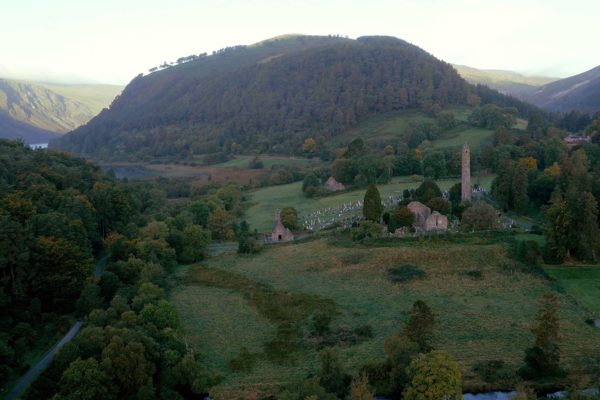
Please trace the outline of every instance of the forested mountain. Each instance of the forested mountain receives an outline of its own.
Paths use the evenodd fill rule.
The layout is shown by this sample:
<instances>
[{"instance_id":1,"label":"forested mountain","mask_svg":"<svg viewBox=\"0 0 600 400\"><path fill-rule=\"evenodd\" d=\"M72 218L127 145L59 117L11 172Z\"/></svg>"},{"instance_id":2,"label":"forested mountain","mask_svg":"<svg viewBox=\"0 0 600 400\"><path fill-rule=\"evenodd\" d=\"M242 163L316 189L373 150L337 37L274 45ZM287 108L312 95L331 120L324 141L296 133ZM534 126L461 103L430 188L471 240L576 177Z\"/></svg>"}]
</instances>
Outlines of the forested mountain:
<instances>
[{"instance_id":1,"label":"forested mountain","mask_svg":"<svg viewBox=\"0 0 600 400\"><path fill-rule=\"evenodd\" d=\"M109 104L123 88L115 85L67 85L44 83L35 83L23 81L0 79L0 109L2 122L0 122L0 137L9 138L22 138L27 142L46 141L50 138L45 136L43 132L65 133L87 122Z\"/></svg>"},{"instance_id":2,"label":"forested mountain","mask_svg":"<svg viewBox=\"0 0 600 400\"><path fill-rule=\"evenodd\" d=\"M539 88L529 95L525 100L550 111L557 111L566 112L574 110L578 110L592 114L600 110L600 66L599 66L583 73L547 84Z\"/></svg>"},{"instance_id":3,"label":"forested mountain","mask_svg":"<svg viewBox=\"0 0 600 400\"><path fill-rule=\"evenodd\" d=\"M51 146L98 158L125 158L134 156L143 159L166 157L184 158L194 154L228 151L238 148L284 153L298 152L305 138L311 136L321 143L341 134L361 120L374 114L410 108L427 110L452 105L466 105L473 90L450 65L439 60L417 47L399 39L387 37L364 37L354 40L337 37L287 36L269 40L252 46L238 46L220 51L210 56L195 57L192 61L160 70L149 75L136 77L110 107L87 124L54 141Z\"/></svg>"},{"instance_id":4,"label":"forested mountain","mask_svg":"<svg viewBox=\"0 0 600 400\"><path fill-rule=\"evenodd\" d=\"M502 93L524 100L538 88L544 85L558 80L557 78L534 76L529 76L506 70L497 70L479 69L466 66L453 64L453 66L462 77L470 83L485 85Z\"/></svg>"}]
</instances>

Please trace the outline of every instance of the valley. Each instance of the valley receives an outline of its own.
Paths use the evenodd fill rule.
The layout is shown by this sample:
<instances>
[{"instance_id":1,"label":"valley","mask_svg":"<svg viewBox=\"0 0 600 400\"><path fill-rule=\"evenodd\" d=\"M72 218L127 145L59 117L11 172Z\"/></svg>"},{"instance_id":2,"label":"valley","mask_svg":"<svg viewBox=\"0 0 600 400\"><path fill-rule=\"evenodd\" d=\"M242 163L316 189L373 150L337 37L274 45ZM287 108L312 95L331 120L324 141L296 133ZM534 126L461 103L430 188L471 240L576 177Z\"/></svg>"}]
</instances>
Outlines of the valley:
<instances>
[{"instance_id":1,"label":"valley","mask_svg":"<svg viewBox=\"0 0 600 400\"><path fill-rule=\"evenodd\" d=\"M560 390L563 400L597 400L600 372L600 113L598 68L567 78L528 76L505 70L483 70L450 63L408 41L393 36L283 35L252 43L199 52L160 62L142 55L144 46L162 48L161 40L147 33L143 43L135 34L122 37L128 51L155 66L138 73L127 85L66 84L0 79L0 388L0 398L71 400L209 400L429 400L492 399L537 400ZM176 36L170 37L172 52L181 51ZM207 39L199 34L183 50ZM59 350L34 367L52 347ZM111 47L121 45L106 31Z\"/></svg>"}]
</instances>

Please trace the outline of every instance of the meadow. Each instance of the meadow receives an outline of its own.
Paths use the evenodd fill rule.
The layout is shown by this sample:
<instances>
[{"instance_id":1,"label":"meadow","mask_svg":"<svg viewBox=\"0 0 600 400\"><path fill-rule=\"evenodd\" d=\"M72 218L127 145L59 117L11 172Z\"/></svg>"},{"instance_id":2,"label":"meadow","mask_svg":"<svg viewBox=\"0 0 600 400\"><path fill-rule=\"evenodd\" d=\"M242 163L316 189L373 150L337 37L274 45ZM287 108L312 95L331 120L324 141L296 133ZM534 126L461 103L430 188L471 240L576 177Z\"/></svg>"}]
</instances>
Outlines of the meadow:
<instances>
[{"instance_id":1,"label":"meadow","mask_svg":"<svg viewBox=\"0 0 600 400\"><path fill-rule=\"evenodd\" d=\"M574 266L563 265L559 266L546 266L544 270L558 283L559 287L579 301L582 306L590 312L590 318L596 319L600 318L600 268L597 266Z\"/></svg>"},{"instance_id":2,"label":"meadow","mask_svg":"<svg viewBox=\"0 0 600 400\"><path fill-rule=\"evenodd\" d=\"M212 369L223 375L224 379L210 394L215 398L246 398L251 393L271 393L282 385L305 377L318 369L318 345L311 333L311 319L320 312L332 316L331 331L347 333L368 326L372 331L372 337L350 343L342 342L337 346L348 372L354 373L365 362L381 360L384 356L383 342L388 335L401 330L413 302L420 299L430 305L436 316L435 347L448 351L461 367L465 388L487 388L472 368L476 363L502 359L513 372L521 365L525 349L534 342L530 330L540 296L554 289L552 282L507 257L505 242L474 235L473 240L463 242L438 238L422 240L405 240L384 244L342 246L332 238L268 247L256 256L239 256L232 252L213 257L205 263L189 267L180 276L180 285L173 292L172 299L180 314L186 339ZM600 351L600 331L585 323L587 312L571 295L559 293L562 363L577 376L583 375L581 359ZM388 278L388 269L405 264L417 265L426 274L424 278L400 284L394 283ZM231 361L243 357L253 360L246 368L233 371ZM286 348L291 356L283 359L276 357L277 345Z\"/></svg>"},{"instance_id":3,"label":"meadow","mask_svg":"<svg viewBox=\"0 0 600 400\"><path fill-rule=\"evenodd\" d=\"M364 198L365 189L344 192L320 198L305 198L302 192L302 181L289 184L276 186L259 189L248 194L249 207L245 213L246 219L252 229L256 229L260 232L270 231L272 225L274 212L277 208L290 207L296 208L300 217L320 209L339 206L345 203L355 202ZM394 177L389 184L377 185L382 199L389 196L402 194L405 189L416 189L422 182L415 182L409 177ZM460 180L456 179L444 179L436 181L441 190L447 190ZM478 183L485 188L490 188L493 176L485 176L480 178L474 178L472 183Z\"/></svg>"}]
</instances>

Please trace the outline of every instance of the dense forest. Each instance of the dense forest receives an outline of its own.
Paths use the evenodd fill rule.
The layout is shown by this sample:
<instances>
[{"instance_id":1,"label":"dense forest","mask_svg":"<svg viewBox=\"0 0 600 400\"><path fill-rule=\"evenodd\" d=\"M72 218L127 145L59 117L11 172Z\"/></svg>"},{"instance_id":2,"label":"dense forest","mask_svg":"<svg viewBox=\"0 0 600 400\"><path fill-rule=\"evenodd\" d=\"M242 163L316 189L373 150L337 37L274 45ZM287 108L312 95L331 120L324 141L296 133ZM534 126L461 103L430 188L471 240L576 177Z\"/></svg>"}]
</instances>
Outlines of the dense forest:
<instances>
[{"instance_id":1,"label":"dense forest","mask_svg":"<svg viewBox=\"0 0 600 400\"><path fill-rule=\"evenodd\" d=\"M236 185L211 186L195 193L190 202L170 204L167 200L169 196L177 196L179 182L172 187L169 181L141 182L119 181L86 161L63 153L30 149L21 142L0 140L0 337L0 387L4 388L28 369L37 352L46 350L77 319L85 321L83 329L54 359L51 365L27 392L25 398L79 399L84 398L177 398L192 393L205 393L207 387L218 378L204 368L177 335L178 315L166 298L174 284L171 273L178 264L197 262L206 256L211 239L230 240L239 235L240 228L236 221L241 212L242 192ZM245 243L251 243L246 224Z\"/></svg>"},{"instance_id":2,"label":"dense forest","mask_svg":"<svg viewBox=\"0 0 600 400\"><path fill-rule=\"evenodd\" d=\"M366 37L355 40L332 38L321 40L300 37L283 41L307 40L313 45L287 52L281 51L282 44L268 53L269 44L249 48L241 47L186 63L134 79L110 108L89 123L63 138L53 142L53 146L74 152L101 158L137 157L142 159L169 156L184 158L197 154L243 149L285 153L298 152L303 141L310 135L321 142L341 134L369 115L403 109L428 109L476 102L477 95L449 64L443 63L419 48L399 39L383 37ZM207 62L212 66L224 64L218 72L206 67ZM247 56L258 52L263 58ZM193 68L199 69L203 73L195 73ZM232 60L240 61L232 66Z\"/></svg>"}]
</instances>

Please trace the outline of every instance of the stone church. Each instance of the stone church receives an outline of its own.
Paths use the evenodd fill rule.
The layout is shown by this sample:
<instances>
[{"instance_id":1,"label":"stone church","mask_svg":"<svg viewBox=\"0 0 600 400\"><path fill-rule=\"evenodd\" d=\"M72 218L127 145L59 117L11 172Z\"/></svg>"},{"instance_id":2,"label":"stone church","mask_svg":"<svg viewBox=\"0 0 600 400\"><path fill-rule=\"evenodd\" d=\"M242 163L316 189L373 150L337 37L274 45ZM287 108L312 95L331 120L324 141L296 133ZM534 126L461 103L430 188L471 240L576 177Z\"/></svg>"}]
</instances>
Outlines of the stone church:
<instances>
[{"instance_id":1,"label":"stone church","mask_svg":"<svg viewBox=\"0 0 600 400\"><path fill-rule=\"evenodd\" d=\"M415 222L413 225L416 230L420 230L428 232L433 231L446 231L448 228L448 218L436 211L432 212L430 208L418 201L412 201L406 206L415 216Z\"/></svg>"},{"instance_id":2,"label":"stone church","mask_svg":"<svg viewBox=\"0 0 600 400\"><path fill-rule=\"evenodd\" d=\"M269 242L275 243L280 242L285 242L294 240L294 236L292 232L281 223L280 211L279 209L275 211L275 221L273 225L271 233Z\"/></svg>"}]
</instances>

